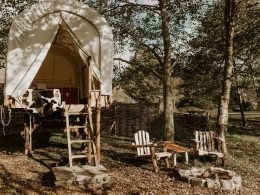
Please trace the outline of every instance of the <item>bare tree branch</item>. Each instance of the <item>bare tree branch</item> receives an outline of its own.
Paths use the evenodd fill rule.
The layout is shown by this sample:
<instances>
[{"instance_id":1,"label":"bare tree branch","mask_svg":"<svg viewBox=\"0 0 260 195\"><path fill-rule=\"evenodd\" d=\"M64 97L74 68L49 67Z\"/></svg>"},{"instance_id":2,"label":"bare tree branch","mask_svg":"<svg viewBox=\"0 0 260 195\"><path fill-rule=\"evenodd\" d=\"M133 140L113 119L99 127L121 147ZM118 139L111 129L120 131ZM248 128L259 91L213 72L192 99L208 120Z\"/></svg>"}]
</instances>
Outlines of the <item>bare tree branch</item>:
<instances>
[{"instance_id":1,"label":"bare tree branch","mask_svg":"<svg viewBox=\"0 0 260 195\"><path fill-rule=\"evenodd\" d=\"M148 67L143 64L137 63L132 62L121 58L114 58L114 60L116 60L124 62L131 65L141 67L152 73L154 76L161 80L163 79L160 74L159 74L155 71Z\"/></svg>"},{"instance_id":2,"label":"bare tree branch","mask_svg":"<svg viewBox=\"0 0 260 195\"><path fill-rule=\"evenodd\" d=\"M158 14L159 16L160 12L158 10L158 6L144 4L140 4L127 1L128 0L125 0L123 1L116 6L111 9L104 10L101 12L99 13L104 14L108 12L112 12L120 8L129 7L133 7L145 9L152 12Z\"/></svg>"},{"instance_id":3,"label":"bare tree branch","mask_svg":"<svg viewBox=\"0 0 260 195\"><path fill-rule=\"evenodd\" d=\"M161 66L163 66L163 62L161 58L156 52L156 51L147 44L146 44L140 40L139 40L137 36L133 34L129 31L126 30L125 33L131 36L132 39L137 42L142 46L144 47L153 54L158 61Z\"/></svg>"}]
</instances>

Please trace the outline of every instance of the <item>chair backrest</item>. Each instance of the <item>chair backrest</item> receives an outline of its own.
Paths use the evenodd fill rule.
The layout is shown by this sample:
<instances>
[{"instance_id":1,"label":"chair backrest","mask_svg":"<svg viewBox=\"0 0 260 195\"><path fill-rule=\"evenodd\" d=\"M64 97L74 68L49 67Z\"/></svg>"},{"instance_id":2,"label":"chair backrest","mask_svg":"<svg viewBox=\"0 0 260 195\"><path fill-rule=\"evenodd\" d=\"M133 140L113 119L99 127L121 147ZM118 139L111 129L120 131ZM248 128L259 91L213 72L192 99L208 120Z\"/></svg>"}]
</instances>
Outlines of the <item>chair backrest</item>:
<instances>
[{"instance_id":1,"label":"chair backrest","mask_svg":"<svg viewBox=\"0 0 260 195\"><path fill-rule=\"evenodd\" d=\"M216 147L215 142L216 132L212 131L195 131L195 142L198 143L195 149L196 150L211 151L215 151Z\"/></svg>"},{"instance_id":2,"label":"chair backrest","mask_svg":"<svg viewBox=\"0 0 260 195\"><path fill-rule=\"evenodd\" d=\"M147 144L151 144L149 137L149 133L143 130L141 130L139 131L134 134L135 144L136 145L140 147L137 147L137 156L146 156L151 154L150 147L146 146Z\"/></svg>"}]
</instances>

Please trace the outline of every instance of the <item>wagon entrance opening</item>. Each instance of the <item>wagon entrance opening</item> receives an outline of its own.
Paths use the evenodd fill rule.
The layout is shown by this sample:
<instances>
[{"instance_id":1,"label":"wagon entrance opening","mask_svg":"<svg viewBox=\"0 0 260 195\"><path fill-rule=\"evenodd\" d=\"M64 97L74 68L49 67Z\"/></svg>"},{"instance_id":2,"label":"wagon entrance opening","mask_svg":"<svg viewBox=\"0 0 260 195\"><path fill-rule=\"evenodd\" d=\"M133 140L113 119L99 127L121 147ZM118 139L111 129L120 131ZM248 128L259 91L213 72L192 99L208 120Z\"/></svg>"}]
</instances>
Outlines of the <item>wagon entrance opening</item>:
<instances>
[{"instance_id":1,"label":"wagon entrance opening","mask_svg":"<svg viewBox=\"0 0 260 195\"><path fill-rule=\"evenodd\" d=\"M87 103L87 98L90 91L96 90L100 90L100 85L98 80L94 77L91 78L91 71L89 65L89 61L90 57L82 51L73 38L70 33L65 24L61 24L58 31L56 36L41 66L32 83L33 87L39 90L54 89L59 89L61 93L62 99L67 104L72 104ZM90 84L91 80L94 82L94 86ZM85 62L82 58L81 55L84 55Z\"/></svg>"}]
</instances>

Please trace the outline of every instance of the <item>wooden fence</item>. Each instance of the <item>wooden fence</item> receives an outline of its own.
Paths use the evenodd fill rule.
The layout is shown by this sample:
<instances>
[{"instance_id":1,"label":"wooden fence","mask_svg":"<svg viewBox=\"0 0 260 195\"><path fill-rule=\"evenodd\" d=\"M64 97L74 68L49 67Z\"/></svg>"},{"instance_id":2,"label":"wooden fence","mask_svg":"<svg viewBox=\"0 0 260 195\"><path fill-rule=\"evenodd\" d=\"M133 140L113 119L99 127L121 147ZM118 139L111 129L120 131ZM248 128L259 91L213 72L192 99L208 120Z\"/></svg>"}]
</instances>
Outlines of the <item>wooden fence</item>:
<instances>
[{"instance_id":1,"label":"wooden fence","mask_svg":"<svg viewBox=\"0 0 260 195\"><path fill-rule=\"evenodd\" d=\"M139 130L145 130L149 132L153 136L162 137L162 129L161 117L159 113L159 104L151 104L129 103L115 103L108 108L102 108L102 118L101 129L103 132L110 133L115 135L132 137L135 132Z\"/></svg>"}]
</instances>

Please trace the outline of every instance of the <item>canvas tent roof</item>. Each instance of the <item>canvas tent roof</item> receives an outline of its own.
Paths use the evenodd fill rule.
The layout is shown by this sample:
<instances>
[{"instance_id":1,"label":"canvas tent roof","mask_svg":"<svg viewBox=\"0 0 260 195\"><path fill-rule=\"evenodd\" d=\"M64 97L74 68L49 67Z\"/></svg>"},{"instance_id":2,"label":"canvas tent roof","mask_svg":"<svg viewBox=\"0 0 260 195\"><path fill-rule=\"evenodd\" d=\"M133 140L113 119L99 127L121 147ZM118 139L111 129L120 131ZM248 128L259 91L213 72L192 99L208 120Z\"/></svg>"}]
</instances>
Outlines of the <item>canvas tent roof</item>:
<instances>
[{"instance_id":1,"label":"canvas tent roof","mask_svg":"<svg viewBox=\"0 0 260 195\"><path fill-rule=\"evenodd\" d=\"M88 6L73 0L46 0L33 5L18 15L14 20L10 29L9 37L5 84L5 95L10 95L13 97L19 97L28 89L39 69L49 50L53 41L61 36L60 43L66 40L66 34L62 35L63 30L59 30L61 25L66 27L66 30L73 39L76 46L72 46L71 50L77 51L82 61L87 64L90 58L90 64L93 74L101 83L101 95L111 95L112 91L112 74L113 44L112 31L105 19L99 14ZM56 35L59 31L59 37Z\"/></svg>"}]
</instances>

